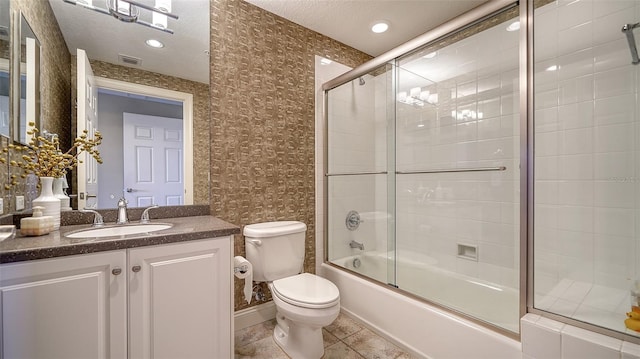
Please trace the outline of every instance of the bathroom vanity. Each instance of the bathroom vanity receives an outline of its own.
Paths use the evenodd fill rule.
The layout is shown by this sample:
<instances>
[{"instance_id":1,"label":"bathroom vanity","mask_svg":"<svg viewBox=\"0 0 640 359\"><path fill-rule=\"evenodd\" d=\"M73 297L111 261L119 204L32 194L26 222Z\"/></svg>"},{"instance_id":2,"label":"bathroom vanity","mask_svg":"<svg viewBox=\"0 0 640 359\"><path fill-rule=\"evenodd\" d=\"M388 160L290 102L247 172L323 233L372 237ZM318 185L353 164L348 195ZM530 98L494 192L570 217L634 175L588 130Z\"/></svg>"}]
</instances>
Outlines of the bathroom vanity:
<instances>
[{"instance_id":1,"label":"bathroom vanity","mask_svg":"<svg viewBox=\"0 0 640 359\"><path fill-rule=\"evenodd\" d=\"M233 234L239 233L240 228L210 216L196 216L158 220L172 224L172 228L150 234L109 237L98 240L69 240L64 234L90 226L67 226L46 236L36 237L20 237L0 243L0 313L1 327L0 356L6 358L58 357L63 358L143 358L161 357L170 358L187 357L230 358L232 354L232 296L232 253Z\"/></svg>"}]
</instances>

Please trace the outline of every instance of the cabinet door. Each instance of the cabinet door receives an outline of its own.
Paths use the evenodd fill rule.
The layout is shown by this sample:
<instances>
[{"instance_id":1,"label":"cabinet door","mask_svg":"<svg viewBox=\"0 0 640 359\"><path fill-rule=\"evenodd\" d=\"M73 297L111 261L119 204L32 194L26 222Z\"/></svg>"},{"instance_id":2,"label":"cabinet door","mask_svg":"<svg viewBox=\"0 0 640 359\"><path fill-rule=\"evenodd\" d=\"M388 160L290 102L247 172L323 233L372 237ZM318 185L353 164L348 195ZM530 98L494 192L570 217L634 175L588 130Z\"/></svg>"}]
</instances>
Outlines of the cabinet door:
<instances>
[{"instance_id":1,"label":"cabinet door","mask_svg":"<svg viewBox=\"0 0 640 359\"><path fill-rule=\"evenodd\" d=\"M182 358L231 358L232 326L231 285L232 285L230 237L224 238L141 248L129 249L129 340L130 358Z\"/></svg>"},{"instance_id":2,"label":"cabinet door","mask_svg":"<svg viewBox=\"0 0 640 359\"><path fill-rule=\"evenodd\" d=\"M84 358L126 358L126 325L127 321L125 268L126 251L118 251L0 265L0 357L8 359L13 358L63 358L67 359ZM117 269L123 269L119 275Z\"/></svg>"}]
</instances>

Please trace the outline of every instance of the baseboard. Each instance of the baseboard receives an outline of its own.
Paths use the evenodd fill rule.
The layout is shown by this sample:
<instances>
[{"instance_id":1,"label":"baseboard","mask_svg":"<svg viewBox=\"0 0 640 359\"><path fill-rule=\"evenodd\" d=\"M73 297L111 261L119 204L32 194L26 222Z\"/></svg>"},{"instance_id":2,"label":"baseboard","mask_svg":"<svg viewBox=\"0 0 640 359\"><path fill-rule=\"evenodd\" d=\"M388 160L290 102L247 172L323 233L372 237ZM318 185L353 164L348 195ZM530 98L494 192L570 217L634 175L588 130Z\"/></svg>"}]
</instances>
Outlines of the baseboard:
<instances>
[{"instance_id":1,"label":"baseboard","mask_svg":"<svg viewBox=\"0 0 640 359\"><path fill-rule=\"evenodd\" d=\"M248 308L237 311L234 314L234 329L235 331L243 329L275 318L276 314L276 308L273 301L269 301L269 302Z\"/></svg>"}]
</instances>

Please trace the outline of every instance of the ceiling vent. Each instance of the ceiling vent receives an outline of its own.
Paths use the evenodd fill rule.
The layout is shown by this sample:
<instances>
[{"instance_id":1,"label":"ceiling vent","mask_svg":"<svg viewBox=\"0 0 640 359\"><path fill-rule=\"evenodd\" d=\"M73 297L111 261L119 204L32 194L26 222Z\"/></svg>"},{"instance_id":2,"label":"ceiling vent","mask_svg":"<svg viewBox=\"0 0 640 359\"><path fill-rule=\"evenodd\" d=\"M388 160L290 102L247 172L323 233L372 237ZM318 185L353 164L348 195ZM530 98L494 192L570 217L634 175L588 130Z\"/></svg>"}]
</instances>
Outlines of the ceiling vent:
<instances>
[{"instance_id":1,"label":"ceiling vent","mask_svg":"<svg viewBox=\"0 0 640 359\"><path fill-rule=\"evenodd\" d=\"M118 57L120 62L127 65L132 66L140 66L142 62L143 61L139 58L127 55L121 54L119 54Z\"/></svg>"}]
</instances>

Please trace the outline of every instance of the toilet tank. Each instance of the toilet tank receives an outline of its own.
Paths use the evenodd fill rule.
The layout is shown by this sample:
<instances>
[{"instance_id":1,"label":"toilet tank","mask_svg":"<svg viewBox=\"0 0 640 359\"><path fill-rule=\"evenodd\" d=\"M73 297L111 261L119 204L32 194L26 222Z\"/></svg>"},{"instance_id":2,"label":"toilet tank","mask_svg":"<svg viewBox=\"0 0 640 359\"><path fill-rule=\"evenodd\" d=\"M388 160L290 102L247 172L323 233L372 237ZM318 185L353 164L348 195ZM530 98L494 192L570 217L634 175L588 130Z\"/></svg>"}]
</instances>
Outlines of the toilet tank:
<instances>
[{"instance_id":1,"label":"toilet tank","mask_svg":"<svg viewBox=\"0 0 640 359\"><path fill-rule=\"evenodd\" d=\"M268 282L298 274L302 272L305 252L305 242L306 224L296 221L278 221L253 224L245 226L243 232L245 237L246 259L253 265L253 281Z\"/></svg>"}]
</instances>

